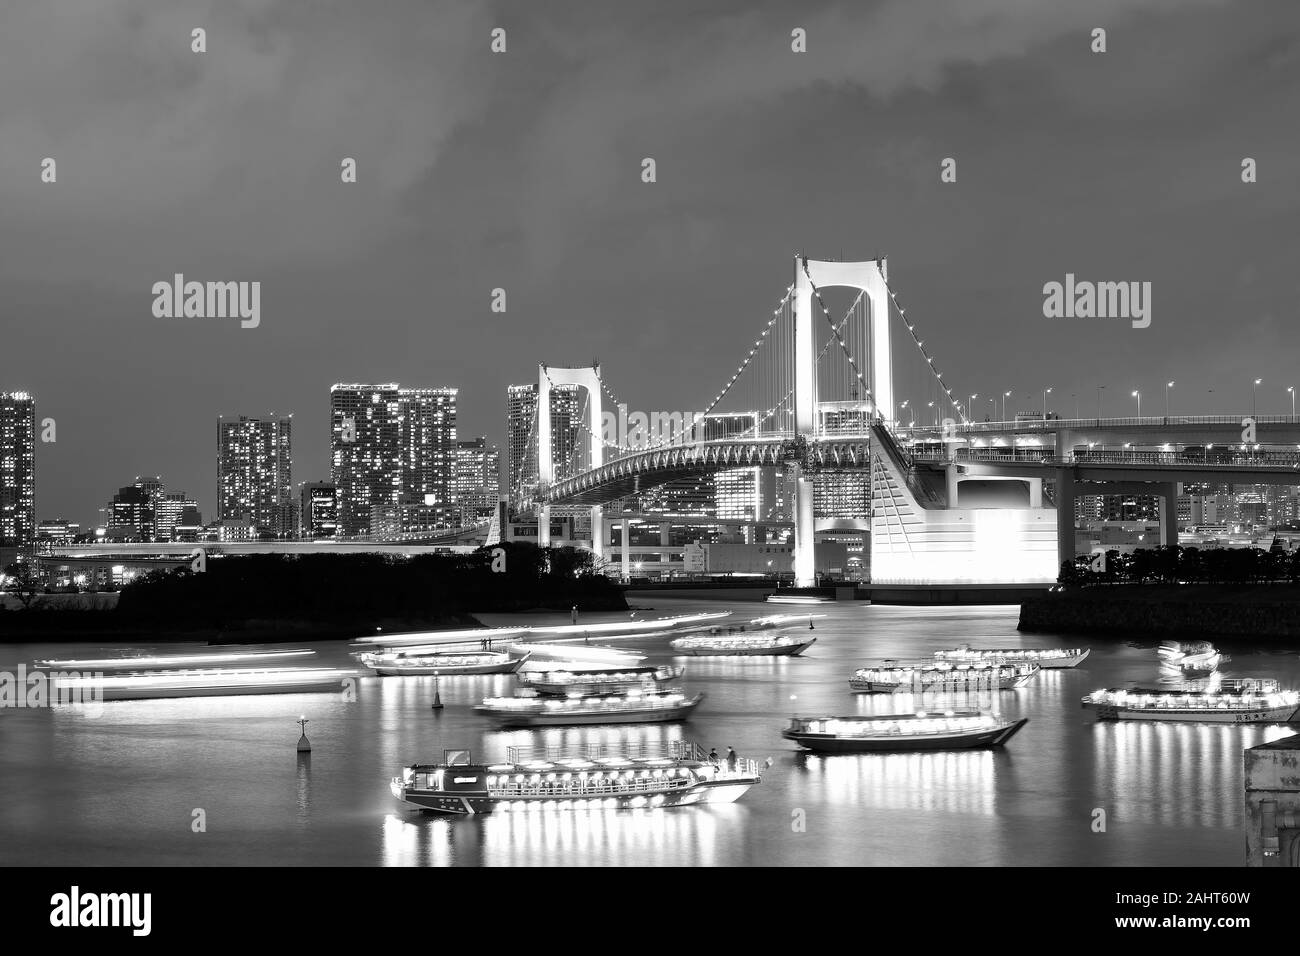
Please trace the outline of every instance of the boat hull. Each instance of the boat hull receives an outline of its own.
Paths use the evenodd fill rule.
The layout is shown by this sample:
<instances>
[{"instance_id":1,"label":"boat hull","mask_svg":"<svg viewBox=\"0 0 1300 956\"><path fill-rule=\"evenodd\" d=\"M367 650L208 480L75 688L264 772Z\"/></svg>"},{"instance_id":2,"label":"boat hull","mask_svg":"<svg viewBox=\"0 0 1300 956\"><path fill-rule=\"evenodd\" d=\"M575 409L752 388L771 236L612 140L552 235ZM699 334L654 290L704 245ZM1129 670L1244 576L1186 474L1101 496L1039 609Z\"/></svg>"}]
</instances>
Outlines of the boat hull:
<instances>
[{"instance_id":1,"label":"boat hull","mask_svg":"<svg viewBox=\"0 0 1300 956\"><path fill-rule=\"evenodd\" d=\"M516 672L525 660L521 658L515 658L496 663L465 665L381 664L368 664L379 676L441 676L508 674Z\"/></svg>"},{"instance_id":2,"label":"boat hull","mask_svg":"<svg viewBox=\"0 0 1300 956\"><path fill-rule=\"evenodd\" d=\"M986 657L978 657L951 651L940 651L935 653L935 659L958 662L963 661L999 659L1017 663L1035 663L1042 669L1062 669L1078 667L1090 654L1090 648L1082 650L1079 654L1054 657L1035 657L1021 656L1021 652L1010 650L1005 654L998 654L995 650L985 651Z\"/></svg>"},{"instance_id":3,"label":"boat hull","mask_svg":"<svg viewBox=\"0 0 1300 956\"><path fill-rule=\"evenodd\" d=\"M906 693L919 689L927 691L949 691L953 692L999 690L1012 690L1020 688L1033 678L1034 672L990 681L967 680L963 681L924 678L919 683L909 680L897 681L856 678L851 678L849 682L851 691L858 693Z\"/></svg>"},{"instance_id":4,"label":"boat hull","mask_svg":"<svg viewBox=\"0 0 1300 956\"><path fill-rule=\"evenodd\" d=\"M1198 709L1192 708L1178 709L1136 708L1084 701L1083 708L1096 711L1098 721L1167 721L1224 724L1295 723L1300 723L1300 709L1293 705L1251 711Z\"/></svg>"},{"instance_id":5,"label":"boat hull","mask_svg":"<svg viewBox=\"0 0 1300 956\"><path fill-rule=\"evenodd\" d=\"M753 657L798 656L815 643L816 638L812 638L804 642L782 646L746 648L718 648L679 646L675 640L672 645L676 653L687 656L705 657L740 656Z\"/></svg>"},{"instance_id":6,"label":"boat hull","mask_svg":"<svg viewBox=\"0 0 1300 956\"><path fill-rule=\"evenodd\" d=\"M981 749L1002 746L1028 722L1026 717L996 727L972 731L913 736L904 734L856 737L847 737L787 730L781 732L784 737L811 751L830 754L847 754Z\"/></svg>"},{"instance_id":7,"label":"boat hull","mask_svg":"<svg viewBox=\"0 0 1300 956\"><path fill-rule=\"evenodd\" d=\"M199 685L183 687L129 688L101 687L93 686L85 689L86 699L109 701L121 701L210 697L230 697L256 695L310 693L340 693L345 687L345 678L332 678L308 682L290 682L232 686L225 684Z\"/></svg>"},{"instance_id":8,"label":"boat hull","mask_svg":"<svg viewBox=\"0 0 1300 956\"><path fill-rule=\"evenodd\" d=\"M719 781L701 781L688 788L652 793L627 794L586 798L546 796L516 796L508 798L491 797L484 794L469 794L414 790L393 784L392 791L397 798L408 805L422 811L455 816L466 816L499 812L597 810L630 810L733 803L760 781L757 776Z\"/></svg>"},{"instance_id":9,"label":"boat hull","mask_svg":"<svg viewBox=\"0 0 1300 956\"><path fill-rule=\"evenodd\" d=\"M688 719L702 698L698 697L675 706L620 710L598 710L564 713L540 711L534 712L518 712L482 706L476 708L489 716L503 727L520 727L594 725L682 721Z\"/></svg>"}]
</instances>

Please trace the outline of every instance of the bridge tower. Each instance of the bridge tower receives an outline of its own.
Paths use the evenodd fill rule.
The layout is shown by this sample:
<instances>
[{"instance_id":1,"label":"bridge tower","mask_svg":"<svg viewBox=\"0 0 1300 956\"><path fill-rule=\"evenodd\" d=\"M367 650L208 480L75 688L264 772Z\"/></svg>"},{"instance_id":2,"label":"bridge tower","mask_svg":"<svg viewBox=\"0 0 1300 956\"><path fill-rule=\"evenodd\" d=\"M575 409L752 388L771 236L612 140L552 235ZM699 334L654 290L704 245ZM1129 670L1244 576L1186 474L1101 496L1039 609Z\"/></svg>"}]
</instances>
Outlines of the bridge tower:
<instances>
[{"instance_id":1,"label":"bridge tower","mask_svg":"<svg viewBox=\"0 0 1300 956\"><path fill-rule=\"evenodd\" d=\"M890 357L889 299L886 258L854 262L814 260L798 255L795 260L794 325L795 352L794 413L796 434L809 440L815 437L819 424L816 372L820 339L824 337L825 316L814 315L814 288L847 287L861 290L870 304L871 399L881 418L892 424L894 420L893 384ZM815 523L812 479L799 472L796 483L794 576L796 586L807 587L815 584Z\"/></svg>"},{"instance_id":2,"label":"bridge tower","mask_svg":"<svg viewBox=\"0 0 1300 956\"><path fill-rule=\"evenodd\" d=\"M538 508L538 547L550 547L550 505L546 497L555 477L555 466L553 456L550 390L556 385L576 385L587 390L590 410L590 467L594 469L603 465L602 422L602 391L599 376L599 365L579 367L559 367L540 364L537 395L536 427L539 497L542 501ZM604 557L604 530L602 524L603 511L600 505L591 507L592 548L598 559Z\"/></svg>"}]
</instances>

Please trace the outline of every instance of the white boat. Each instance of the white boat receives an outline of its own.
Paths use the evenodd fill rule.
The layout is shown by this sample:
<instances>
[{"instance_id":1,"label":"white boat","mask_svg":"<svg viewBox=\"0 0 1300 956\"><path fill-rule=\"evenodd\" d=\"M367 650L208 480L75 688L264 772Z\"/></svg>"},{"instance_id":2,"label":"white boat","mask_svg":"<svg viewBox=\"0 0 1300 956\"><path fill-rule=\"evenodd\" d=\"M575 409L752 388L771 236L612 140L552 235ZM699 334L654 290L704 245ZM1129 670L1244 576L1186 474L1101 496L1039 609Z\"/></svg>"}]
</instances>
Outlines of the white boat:
<instances>
[{"instance_id":1,"label":"white boat","mask_svg":"<svg viewBox=\"0 0 1300 956\"><path fill-rule=\"evenodd\" d=\"M857 669L849 681L851 690L862 693L880 693L918 691L947 691L1012 690L1021 687L1034 677L1040 669L1039 664L1024 662L1017 663L983 662L962 663L932 660L912 662L887 661Z\"/></svg>"},{"instance_id":2,"label":"white boat","mask_svg":"<svg viewBox=\"0 0 1300 956\"><path fill-rule=\"evenodd\" d=\"M705 636L678 638L670 642L670 646L680 654L694 656L798 656L816 641L816 637L798 637L791 635L761 634L737 635L729 636Z\"/></svg>"},{"instance_id":3,"label":"white boat","mask_svg":"<svg viewBox=\"0 0 1300 956\"><path fill-rule=\"evenodd\" d=\"M975 648L968 644L961 644L955 648L937 651L933 654L936 660L959 661L964 662L981 661L1028 662L1035 663L1044 669L1072 668L1077 666L1090 655L1090 648Z\"/></svg>"},{"instance_id":4,"label":"white boat","mask_svg":"<svg viewBox=\"0 0 1300 956\"><path fill-rule=\"evenodd\" d=\"M983 712L947 712L941 713L919 713L896 715L836 717L794 717L781 735L809 750L820 753L860 753L974 749L1002 746L1027 723L1027 718L1008 720Z\"/></svg>"},{"instance_id":5,"label":"white boat","mask_svg":"<svg viewBox=\"0 0 1300 956\"><path fill-rule=\"evenodd\" d=\"M396 650L358 654L359 661L382 676L440 676L505 674L514 673L527 660L529 655L513 656L506 652L470 651L456 652L418 653Z\"/></svg>"},{"instance_id":6,"label":"white boat","mask_svg":"<svg viewBox=\"0 0 1300 956\"><path fill-rule=\"evenodd\" d=\"M87 674L74 677L59 676L57 683L60 693L66 693L71 699L115 701L123 700L325 692L341 692L357 675L356 671L330 668L201 668L139 673Z\"/></svg>"},{"instance_id":7,"label":"white boat","mask_svg":"<svg viewBox=\"0 0 1300 956\"><path fill-rule=\"evenodd\" d=\"M460 816L496 812L616 810L733 803L761 780L762 767L754 761L740 758L733 763L705 761L696 753L660 758L632 757L569 757L523 762L471 763L469 751L445 752L442 763L409 765L389 783L394 797L421 810Z\"/></svg>"},{"instance_id":8,"label":"white boat","mask_svg":"<svg viewBox=\"0 0 1300 956\"><path fill-rule=\"evenodd\" d=\"M1291 723L1300 721L1300 691L1280 689L1278 681L1270 679L1224 679L1211 687L1200 687L1188 684L1147 687L1101 689L1083 698L1082 707L1096 711L1099 720L1158 720L1236 724L1245 723Z\"/></svg>"},{"instance_id":9,"label":"white boat","mask_svg":"<svg viewBox=\"0 0 1300 956\"><path fill-rule=\"evenodd\" d=\"M1222 654L1208 641L1198 641L1182 642L1170 640L1162 642L1157 652L1163 667L1170 670L1179 671L1188 676L1199 674L1207 675L1217 670L1220 665L1231 659Z\"/></svg>"},{"instance_id":10,"label":"white boat","mask_svg":"<svg viewBox=\"0 0 1300 956\"><path fill-rule=\"evenodd\" d=\"M607 667L581 668L558 667L521 670L515 675L520 686L530 688L540 694L565 696L586 695L603 695L635 689L653 690L657 685L680 678L684 672L684 667L670 665L614 668Z\"/></svg>"},{"instance_id":11,"label":"white boat","mask_svg":"<svg viewBox=\"0 0 1300 956\"><path fill-rule=\"evenodd\" d=\"M591 725L678 721L687 719L703 698L702 693L689 697L679 690L644 693L633 692L604 696L555 697L518 695L513 697L487 698L475 709L497 721L501 726L518 727L572 725Z\"/></svg>"},{"instance_id":12,"label":"white boat","mask_svg":"<svg viewBox=\"0 0 1300 956\"><path fill-rule=\"evenodd\" d=\"M828 603L833 603L833 598L816 595L792 595L775 593L767 596L766 603L794 605L812 605Z\"/></svg>"}]
</instances>

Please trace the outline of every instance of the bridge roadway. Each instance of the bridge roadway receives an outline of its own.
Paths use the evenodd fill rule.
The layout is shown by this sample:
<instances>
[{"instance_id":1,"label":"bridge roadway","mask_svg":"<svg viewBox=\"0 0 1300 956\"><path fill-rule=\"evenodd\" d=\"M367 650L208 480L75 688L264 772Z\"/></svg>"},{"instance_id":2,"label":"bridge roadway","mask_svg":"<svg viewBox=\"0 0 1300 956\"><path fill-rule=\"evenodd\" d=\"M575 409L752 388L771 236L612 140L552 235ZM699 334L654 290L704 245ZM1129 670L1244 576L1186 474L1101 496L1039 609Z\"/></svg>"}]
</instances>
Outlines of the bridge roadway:
<instances>
[{"instance_id":1,"label":"bridge roadway","mask_svg":"<svg viewBox=\"0 0 1300 956\"><path fill-rule=\"evenodd\" d=\"M962 477L1050 478L1063 469L1079 482L1230 482L1240 484L1300 484L1300 452L1248 451L1226 455L1230 445L1240 446L1240 420L1225 418L1192 424L1172 442L1159 440L1170 432L1157 432L1163 419L1102 420L1101 430L1082 431L1078 428L1096 420L1019 423L1015 437L1052 435L1052 447L1019 445L1012 454L998 453L999 446L973 446L972 436L998 437L997 422L957 427L957 437L941 444L940 431L915 429L910 435L918 444L910 452L905 444L896 449L917 465L940 469L951 460ZM783 434L750 439L725 439L643 450L614 460L592 470L554 483L547 497L555 505L597 505L634 495L675 479L739 468L800 462L805 469L868 467L872 436L861 434L828 435L805 441ZM1292 437L1300 438L1300 418L1276 422L1257 419L1258 444L1300 446ZM1196 445L1203 459L1177 452L1111 449L1103 451L1080 448L1100 438L1108 444Z\"/></svg>"},{"instance_id":2,"label":"bridge roadway","mask_svg":"<svg viewBox=\"0 0 1300 956\"><path fill-rule=\"evenodd\" d=\"M545 497L553 505L597 505L637 494L676 479L740 468L760 466L779 466L788 461L798 461L808 468L866 468L869 462L870 437L866 434L836 435L804 441L786 433L746 439L721 439L647 449L615 459L597 468L553 483Z\"/></svg>"},{"instance_id":3,"label":"bridge roadway","mask_svg":"<svg viewBox=\"0 0 1300 956\"><path fill-rule=\"evenodd\" d=\"M952 425L946 433L943 425L902 426L897 432L902 440L941 441L946 436L964 439L975 447L998 442L1028 442L1059 434L1064 441L1053 440L1053 446L1110 445L1129 443L1146 446L1165 444L1222 446L1241 443L1246 415L1214 415L1210 416L1150 416L1121 418L1031 419L1008 422L975 422ZM1280 416L1254 415L1257 443L1300 447L1300 416Z\"/></svg>"},{"instance_id":4,"label":"bridge roadway","mask_svg":"<svg viewBox=\"0 0 1300 956\"><path fill-rule=\"evenodd\" d=\"M171 566L184 562L195 550L201 548L209 555L298 554L342 554L381 553L407 556L436 553L471 553L477 545L346 541L317 540L311 541L113 543L60 546L37 556L47 564L106 565L123 565L137 567L152 565Z\"/></svg>"}]
</instances>

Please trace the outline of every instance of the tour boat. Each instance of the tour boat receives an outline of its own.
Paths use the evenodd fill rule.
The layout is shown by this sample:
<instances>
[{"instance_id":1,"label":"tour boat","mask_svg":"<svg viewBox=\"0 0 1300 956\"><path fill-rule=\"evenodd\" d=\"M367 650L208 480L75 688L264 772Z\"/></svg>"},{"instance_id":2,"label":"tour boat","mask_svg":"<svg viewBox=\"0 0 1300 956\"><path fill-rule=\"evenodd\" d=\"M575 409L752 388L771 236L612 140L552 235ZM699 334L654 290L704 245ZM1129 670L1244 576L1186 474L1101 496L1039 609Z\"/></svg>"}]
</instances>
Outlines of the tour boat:
<instances>
[{"instance_id":1,"label":"tour boat","mask_svg":"<svg viewBox=\"0 0 1300 956\"><path fill-rule=\"evenodd\" d=\"M516 677L521 686L530 688L543 695L602 695L634 689L652 690L656 685L680 678L685 671L681 666L663 665L658 667L580 668L531 669L518 671Z\"/></svg>"},{"instance_id":2,"label":"tour boat","mask_svg":"<svg viewBox=\"0 0 1300 956\"><path fill-rule=\"evenodd\" d=\"M901 715L834 717L793 717L789 726L781 735L817 753L855 753L971 749L1002 746L1027 723L1027 718L1001 719L990 713L947 711L941 714L918 713Z\"/></svg>"},{"instance_id":3,"label":"tour boat","mask_svg":"<svg viewBox=\"0 0 1300 956\"><path fill-rule=\"evenodd\" d=\"M232 651L201 652L186 654L146 655L91 659L36 660L32 665L39 670L74 671L83 672L124 671L144 672L233 665L253 665L285 662L289 658L302 658L315 656L315 649L267 649Z\"/></svg>"},{"instance_id":4,"label":"tour boat","mask_svg":"<svg viewBox=\"0 0 1300 956\"><path fill-rule=\"evenodd\" d=\"M1222 663L1226 663L1230 658L1220 653L1211 643L1204 641L1182 642L1170 640L1161 643L1157 651L1163 666L1189 674L1212 674Z\"/></svg>"},{"instance_id":5,"label":"tour boat","mask_svg":"<svg viewBox=\"0 0 1300 956\"><path fill-rule=\"evenodd\" d=\"M486 699L475 709L491 717L504 727L607 724L678 721L687 719L703 698L702 693L689 697L677 690L642 693L635 691L605 696L548 697L521 692L518 696Z\"/></svg>"},{"instance_id":6,"label":"tour boat","mask_svg":"<svg viewBox=\"0 0 1300 956\"><path fill-rule=\"evenodd\" d=\"M729 636L705 636L678 638L669 643L672 648L683 655L696 656L798 656L816 641L815 637L801 638L788 635L763 634L737 635Z\"/></svg>"},{"instance_id":7,"label":"tour boat","mask_svg":"<svg viewBox=\"0 0 1300 956\"><path fill-rule=\"evenodd\" d=\"M104 701L323 692L340 692L359 675L354 671L333 668L202 668L105 674L85 673L72 677L59 671L56 676L59 689L82 700L100 700Z\"/></svg>"},{"instance_id":8,"label":"tour boat","mask_svg":"<svg viewBox=\"0 0 1300 956\"><path fill-rule=\"evenodd\" d=\"M670 646L682 654L693 656L792 656L800 654L815 642L815 638L786 635L782 632L814 629L813 620L827 616L823 614L801 615L776 614L738 623L691 628L691 632L669 642Z\"/></svg>"},{"instance_id":9,"label":"tour boat","mask_svg":"<svg viewBox=\"0 0 1300 956\"><path fill-rule=\"evenodd\" d=\"M421 810L455 815L546 810L615 810L732 803L761 781L761 766L752 760L738 759L733 764L683 757L643 757L575 758L486 764L472 763L469 751L446 751L442 763L404 766L401 776L392 778L389 789L397 799Z\"/></svg>"},{"instance_id":10,"label":"tour boat","mask_svg":"<svg viewBox=\"0 0 1300 956\"><path fill-rule=\"evenodd\" d=\"M1224 679L1212 686L1200 687L1188 684L1147 687L1117 688L1098 690L1082 699L1082 707L1096 711L1099 720L1162 720L1223 723L1300 723L1300 690L1281 690L1276 680L1254 678Z\"/></svg>"},{"instance_id":11,"label":"tour boat","mask_svg":"<svg viewBox=\"0 0 1300 956\"><path fill-rule=\"evenodd\" d=\"M799 605L810 605L831 603L835 600L830 597L815 595L791 595L774 593L767 596L766 602L776 604Z\"/></svg>"},{"instance_id":12,"label":"tour boat","mask_svg":"<svg viewBox=\"0 0 1300 956\"><path fill-rule=\"evenodd\" d=\"M936 651L934 655L936 660L968 662L983 661L995 661L1011 663L1026 662L1036 663L1042 669L1074 668L1089 656L1090 648L1050 648L1046 649L1028 648L975 648L968 644L961 644L955 648Z\"/></svg>"},{"instance_id":13,"label":"tour boat","mask_svg":"<svg viewBox=\"0 0 1300 956\"><path fill-rule=\"evenodd\" d=\"M887 660L877 665L867 666L855 671L849 682L852 691L867 693L916 691L1013 690L1023 686L1039 672L1040 665L1030 662L984 662L962 663L943 661L898 662Z\"/></svg>"},{"instance_id":14,"label":"tour boat","mask_svg":"<svg viewBox=\"0 0 1300 956\"><path fill-rule=\"evenodd\" d=\"M528 659L528 654L513 656L506 652L475 651L420 653L410 650L388 650L360 654L357 659L381 676L439 676L505 674L514 673Z\"/></svg>"}]
</instances>

